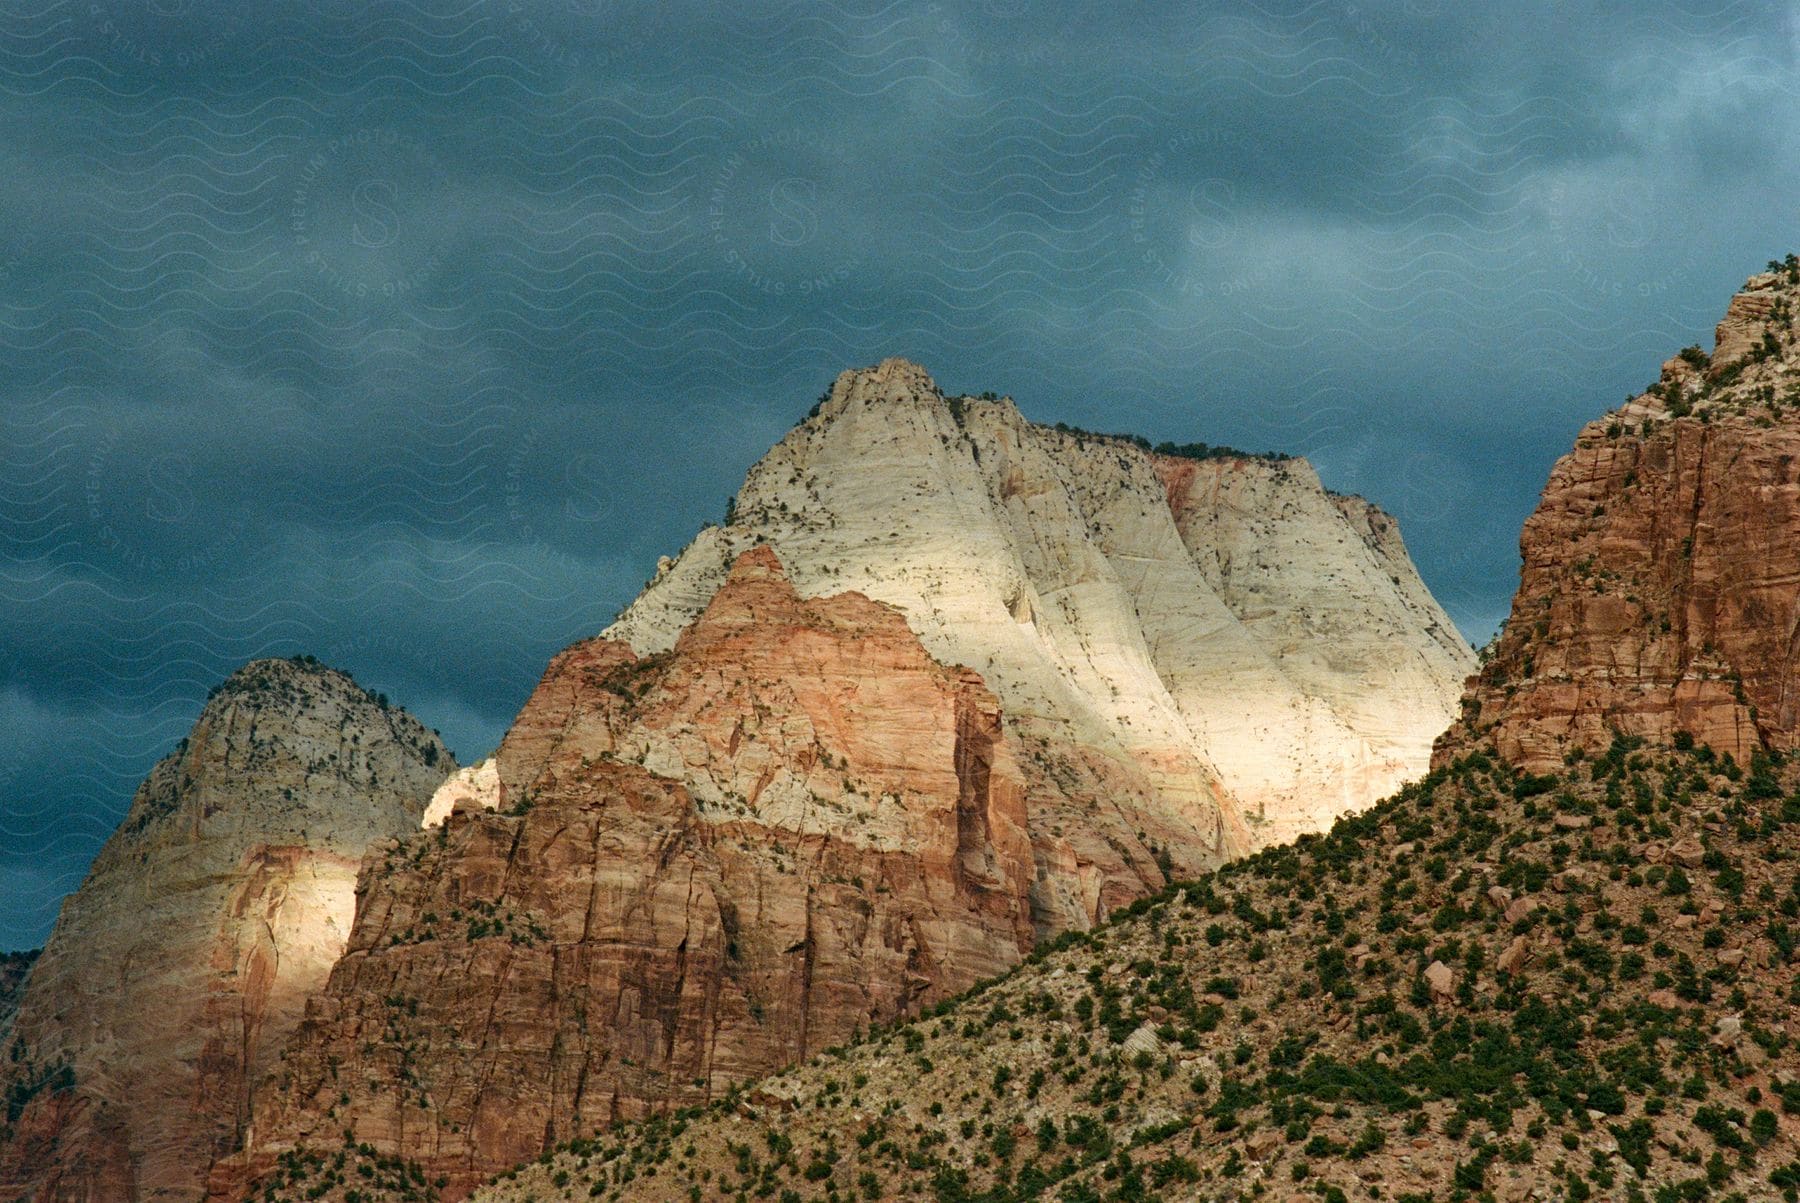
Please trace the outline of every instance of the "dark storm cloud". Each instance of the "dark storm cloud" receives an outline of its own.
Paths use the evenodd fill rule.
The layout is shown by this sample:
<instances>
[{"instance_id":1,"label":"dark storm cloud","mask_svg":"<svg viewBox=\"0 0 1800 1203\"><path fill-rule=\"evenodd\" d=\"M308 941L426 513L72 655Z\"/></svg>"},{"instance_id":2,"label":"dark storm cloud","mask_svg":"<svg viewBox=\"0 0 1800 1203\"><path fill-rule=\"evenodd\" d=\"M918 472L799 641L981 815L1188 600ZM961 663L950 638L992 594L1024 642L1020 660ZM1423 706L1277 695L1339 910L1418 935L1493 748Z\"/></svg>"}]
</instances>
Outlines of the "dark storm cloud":
<instances>
[{"instance_id":1,"label":"dark storm cloud","mask_svg":"<svg viewBox=\"0 0 1800 1203\"><path fill-rule=\"evenodd\" d=\"M1795 242L1795 27L1785 5L1462 5L1443 0L1213 5L1026 3L685 6L616 0L240 5L184 0L56 0L0 17L0 532L0 946L37 943L153 759L183 735L208 687L248 657L309 650L403 701L469 758L489 749L557 646L598 629L725 499L745 470L843 367L906 353L954 389L1010 391L1034 418L1309 454L1332 487L1363 492L1396 512L1426 579L1476 642L1501 618L1515 580L1517 527L1576 426L1652 378L1663 356L1705 336L1737 281Z\"/></svg>"}]
</instances>

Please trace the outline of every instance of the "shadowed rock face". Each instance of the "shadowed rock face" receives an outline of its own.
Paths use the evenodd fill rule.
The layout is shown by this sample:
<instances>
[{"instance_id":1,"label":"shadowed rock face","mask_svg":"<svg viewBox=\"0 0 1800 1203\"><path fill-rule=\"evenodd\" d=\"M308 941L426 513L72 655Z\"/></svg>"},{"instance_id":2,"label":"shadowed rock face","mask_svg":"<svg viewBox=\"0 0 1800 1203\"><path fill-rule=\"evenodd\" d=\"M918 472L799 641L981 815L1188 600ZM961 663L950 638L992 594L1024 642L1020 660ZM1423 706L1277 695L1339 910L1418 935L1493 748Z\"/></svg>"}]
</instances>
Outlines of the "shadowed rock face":
<instances>
[{"instance_id":1,"label":"shadowed rock face","mask_svg":"<svg viewBox=\"0 0 1800 1203\"><path fill-rule=\"evenodd\" d=\"M1800 374L1792 315L1800 284L1786 271L1753 277L1731 303L1710 358L1694 353L1668 361L1654 389L1584 428L1571 452L1558 462L1521 539L1521 584L1508 622L1489 662L1468 687L1463 720L1439 741L1440 763L1477 742L1490 741L1505 757L1537 770L1560 764L1568 749L1604 747L1615 731L1662 740L1681 730L1744 762L1757 748L1800 744L1800 418L1793 407Z\"/></svg>"},{"instance_id":2,"label":"shadowed rock face","mask_svg":"<svg viewBox=\"0 0 1800 1203\"><path fill-rule=\"evenodd\" d=\"M1085 800L1055 825L1100 835L1129 862L1152 865L1159 853L1183 874L1328 823L1337 814L1363 807L1425 769L1432 740L1450 721L1474 656L1420 582L1390 518L1360 499L1329 495L1306 462L1231 455L1199 460L1150 453L1129 441L1048 429L1025 421L1010 401L944 396L919 366L898 359L841 375L819 409L763 457L736 497L732 524L703 531L606 633L647 654L666 649L712 596L736 552L760 542L776 548L802 596L852 589L899 607L933 656L976 668L998 696L1022 751L1033 792ZM1076 925L1092 900L1039 892L1041 927ZM1141 889L1140 873L1128 869L1115 887Z\"/></svg>"},{"instance_id":3,"label":"shadowed rock face","mask_svg":"<svg viewBox=\"0 0 1800 1203\"><path fill-rule=\"evenodd\" d=\"M510 800L504 811L464 800L442 825L370 862L350 946L307 1018L278 1079L259 1095L248 1155L220 1169L216 1197L238 1198L292 1147L337 1147L344 1131L445 1181L447 1198L565 1138L621 1117L701 1100L1018 964L1034 939L1024 778L1006 738L996 701L974 672L933 662L895 610L854 594L802 601L767 548L746 552L706 611L668 652L642 659L621 643L591 639L555 658L498 752L495 791Z\"/></svg>"},{"instance_id":4,"label":"shadowed rock face","mask_svg":"<svg viewBox=\"0 0 1800 1203\"><path fill-rule=\"evenodd\" d=\"M371 844L414 828L427 798L454 762L435 736L407 715L379 703L343 674L311 664L269 659L247 665L217 689L182 746L153 769L79 891L66 900L54 933L28 979L0 1075L31 1098L0 1134L0 1197L97 1203L199 1199L211 1159L236 1145L248 1120L252 1087L269 1066L349 938L359 860Z\"/></svg>"},{"instance_id":5,"label":"shadowed rock face","mask_svg":"<svg viewBox=\"0 0 1800 1203\"><path fill-rule=\"evenodd\" d=\"M30 970L41 950L0 954L0 1041L7 1035Z\"/></svg>"}]
</instances>

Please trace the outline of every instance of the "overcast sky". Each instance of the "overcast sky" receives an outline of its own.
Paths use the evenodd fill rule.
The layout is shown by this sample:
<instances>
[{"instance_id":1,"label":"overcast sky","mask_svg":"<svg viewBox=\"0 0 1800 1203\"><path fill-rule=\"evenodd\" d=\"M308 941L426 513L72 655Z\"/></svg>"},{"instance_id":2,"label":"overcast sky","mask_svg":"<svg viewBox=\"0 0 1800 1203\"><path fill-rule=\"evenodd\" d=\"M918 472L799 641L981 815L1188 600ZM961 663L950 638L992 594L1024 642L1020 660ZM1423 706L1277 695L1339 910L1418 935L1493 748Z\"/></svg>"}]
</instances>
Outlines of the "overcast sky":
<instances>
[{"instance_id":1,"label":"overcast sky","mask_svg":"<svg viewBox=\"0 0 1800 1203\"><path fill-rule=\"evenodd\" d=\"M1474 643L1491 634L1516 583L1518 527L1576 428L1654 378L1661 359L1709 333L1740 280L1799 242L1800 126L1792 7L1722 0L1594 5L1337 0L1302 3L744 3L683 7L658 0L323 0L307 5L204 0L0 0L0 948L38 944L150 765L185 733L210 685L253 656L310 651L412 709L467 759L490 750L556 648L597 630L701 524L840 369L899 353L922 361L948 390L1010 392L1035 419L1308 455L1332 488L1363 493L1396 513L1424 577Z\"/></svg>"}]
</instances>

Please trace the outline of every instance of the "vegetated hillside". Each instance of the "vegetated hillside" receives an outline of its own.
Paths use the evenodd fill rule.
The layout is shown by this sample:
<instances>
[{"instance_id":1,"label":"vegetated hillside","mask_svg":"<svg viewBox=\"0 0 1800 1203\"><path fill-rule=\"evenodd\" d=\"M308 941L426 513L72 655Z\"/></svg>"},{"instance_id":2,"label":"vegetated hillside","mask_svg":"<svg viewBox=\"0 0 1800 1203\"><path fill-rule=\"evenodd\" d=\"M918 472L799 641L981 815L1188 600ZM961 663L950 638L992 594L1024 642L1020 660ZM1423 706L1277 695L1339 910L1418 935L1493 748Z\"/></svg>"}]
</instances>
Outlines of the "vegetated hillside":
<instances>
[{"instance_id":1,"label":"vegetated hillside","mask_svg":"<svg viewBox=\"0 0 1800 1203\"><path fill-rule=\"evenodd\" d=\"M1066 936L1016 972L925 1017L761 1082L710 1108L577 1141L476 1196L508 1203L586 1198L621 1200L1109 1200L1278 1198L1739 1200L1795 1197L1800 1181L1800 1080L1794 1073L1795 929L1800 911L1800 772L1759 755L1750 772L1702 747L1654 748L1623 739L1555 776L1522 775L1475 751L1325 835L1266 852L1140 903L1094 934ZM358 1181L356 1150L323 1149L297 1160L279 1199L303 1199L331 1174Z\"/></svg>"}]
</instances>

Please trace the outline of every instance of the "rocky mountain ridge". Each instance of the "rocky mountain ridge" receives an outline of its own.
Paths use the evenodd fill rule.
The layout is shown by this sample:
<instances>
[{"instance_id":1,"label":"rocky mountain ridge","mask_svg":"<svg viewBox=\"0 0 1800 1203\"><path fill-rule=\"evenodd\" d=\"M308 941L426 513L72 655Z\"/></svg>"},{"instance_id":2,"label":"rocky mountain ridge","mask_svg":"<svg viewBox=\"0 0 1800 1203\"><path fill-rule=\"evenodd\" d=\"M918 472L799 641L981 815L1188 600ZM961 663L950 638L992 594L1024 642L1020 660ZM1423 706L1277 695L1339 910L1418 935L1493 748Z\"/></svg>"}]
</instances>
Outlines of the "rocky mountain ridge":
<instances>
[{"instance_id":1,"label":"rocky mountain ridge","mask_svg":"<svg viewBox=\"0 0 1800 1203\"><path fill-rule=\"evenodd\" d=\"M495 755L491 797L465 796L430 833L388 848L363 876L355 931L274 1080L259 1096L246 1153L214 1175L214 1197L236 1200L300 1148L340 1134L414 1167L450 1199L567 1135L717 1094L1017 965L1035 942L1030 894L1036 874L1027 823L1025 778L1002 729L997 704L975 673L932 661L896 611L855 594L801 600L768 547L746 551L704 613L666 653L640 658L625 645L597 638L568 648L555 659Z\"/></svg>"},{"instance_id":2,"label":"rocky mountain ridge","mask_svg":"<svg viewBox=\"0 0 1800 1203\"><path fill-rule=\"evenodd\" d=\"M1169 880L1202 871L1261 839L1211 767L1189 717L1209 715L1211 738L1293 736L1289 723L1343 737L1349 713L1389 752L1334 745L1339 807L1359 806L1379 763L1424 755L1417 712L1385 709L1463 647L1413 573L1390 519L1361 500L1326 494L1304 461L1231 455L1147 455L1131 441L1030 427L1007 402L943 398L915 365L891 361L841 377L815 415L750 474L732 524L691 547L607 633L558 656L493 760L449 781L427 810L440 850L414 843L366 881L356 936L262 1103L245 1152L214 1175L216 1199L279 1176L286 1161L340 1131L453 1198L562 1133L706 1098L1019 963L1038 938L1087 928ZM867 582L926 581L908 604L848 590L834 550L869 544ZM768 479L785 470L819 492L819 511L772 538L752 526L794 509ZM1400 646L1369 697L1352 690L1353 667ZM989 674L1010 675L1023 717L986 689ZM1313 809L1257 818L1265 829L1324 821ZM823 445L819 457L788 456L796 437ZM967 469L985 462L998 477L998 496ZM908 518L894 514L896 487L919 504ZM981 667L944 667L962 647ZM1254 706L1261 689L1279 690L1273 710Z\"/></svg>"},{"instance_id":3,"label":"rocky mountain ridge","mask_svg":"<svg viewBox=\"0 0 1800 1203\"><path fill-rule=\"evenodd\" d=\"M1790 259L1735 299L1710 357L1693 348L1667 365L1656 389L1582 434L1522 538L1526 562L1513 622L1469 694L1466 722L1443 737L1431 777L1327 835L1256 855L1042 948L1029 965L949 1009L668 1119L567 1141L562 1154L507 1176L476 1197L502 1203L582 1197L823 1200L918 1195L945 1200L1237 1199L1286 1190L1321 1197L1663 1200L1800 1197L1800 1081L1788 1067L1800 1026L1792 922L1800 917L1800 773L1787 762L1793 587L1787 411L1800 397L1787 365L1800 262ZM275 1193L325 1190L362 1152L353 1146L298 1149Z\"/></svg>"},{"instance_id":4,"label":"rocky mountain ridge","mask_svg":"<svg viewBox=\"0 0 1800 1203\"><path fill-rule=\"evenodd\" d=\"M895 359L841 374L819 406L752 469L725 525L706 529L656 577L606 634L647 653L666 649L712 596L735 554L760 542L775 547L803 596L852 589L900 608L934 657L981 671L1021 740L1072 773L1100 757L1125 776L1105 784L1141 811L1203 826L1207 839L1187 871L1327 825L1335 816L1367 805L1425 767L1432 738L1449 720L1474 656L1419 580L1390 517L1359 499L1329 495L1305 460L1209 453L1204 459L1157 453L1129 440L1030 424L1008 398L946 396L918 364Z\"/></svg>"},{"instance_id":5,"label":"rocky mountain ridge","mask_svg":"<svg viewBox=\"0 0 1800 1203\"><path fill-rule=\"evenodd\" d=\"M1160 454L1125 439L1031 426L1007 400L944 397L917 366L896 360L840 377L826 402L750 474L729 525L703 534L606 633L557 655L493 758L465 768L386 700L307 660L255 662L221 687L182 750L157 767L30 978L5 1083L19 1104L0 1137L0 1187L60 1200L236 1200L271 1195L318 1146L348 1139L361 1168L311 1198L461 1198L492 1175L593 1127L700 1103L1017 966L1041 938L1088 930L1138 899L1290 831L1315 829L1418 766L1469 652L1419 582L1389 517L1363 501L1326 493L1305 461L1186 448Z\"/></svg>"}]
</instances>

